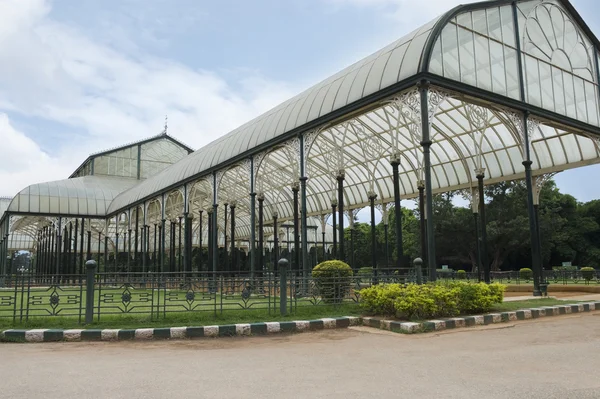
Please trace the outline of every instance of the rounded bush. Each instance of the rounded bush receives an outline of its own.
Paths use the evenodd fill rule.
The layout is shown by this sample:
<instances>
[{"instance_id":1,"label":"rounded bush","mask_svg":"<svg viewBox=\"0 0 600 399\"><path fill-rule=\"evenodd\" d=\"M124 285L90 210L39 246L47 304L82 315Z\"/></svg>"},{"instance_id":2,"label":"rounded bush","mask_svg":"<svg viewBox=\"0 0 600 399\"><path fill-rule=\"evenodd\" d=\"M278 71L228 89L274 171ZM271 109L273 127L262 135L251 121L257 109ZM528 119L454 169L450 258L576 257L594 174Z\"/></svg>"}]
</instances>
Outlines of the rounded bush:
<instances>
[{"instance_id":1,"label":"rounded bush","mask_svg":"<svg viewBox=\"0 0 600 399\"><path fill-rule=\"evenodd\" d=\"M531 280L533 276L533 272L532 269L528 268L521 268L519 272L519 275L521 279L526 280Z\"/></svg>"},{"instance_id":2,"label":"rounded bush","mask_svg":"<svg viewBox=\"0 0 600 399\"><path fill-rule=\"evenodd\" d=\"M316 287L322 299L326 302L341 302L350 291L352 283L352 278L353 272L351 267L344 262L337 260L329 260L321 263L315 266L312 271L312 276Z\"/></svg>"},{"instance_id":3,"label":"rounded bush","mask_svg":"<svg viewBox=\"0 0 600 399\"><path fill-rule=\"evenodd\" d=\"M456 273L457 280L458 279L462 279L460 280L466 279L467 275L466 271L464 270L458 270Z\"/></svg>"},{"instance_id":4,"label":"rounded bush","mask_svg":"<svg viewBox=\"0 0 600 399\"><path fill-rule=\"evenodd\" d=\"M580 269L582 277L587 281L589 281L593 279L596 273L596 270L592 267L584 267Z\"/></svg>"}]
</instances>

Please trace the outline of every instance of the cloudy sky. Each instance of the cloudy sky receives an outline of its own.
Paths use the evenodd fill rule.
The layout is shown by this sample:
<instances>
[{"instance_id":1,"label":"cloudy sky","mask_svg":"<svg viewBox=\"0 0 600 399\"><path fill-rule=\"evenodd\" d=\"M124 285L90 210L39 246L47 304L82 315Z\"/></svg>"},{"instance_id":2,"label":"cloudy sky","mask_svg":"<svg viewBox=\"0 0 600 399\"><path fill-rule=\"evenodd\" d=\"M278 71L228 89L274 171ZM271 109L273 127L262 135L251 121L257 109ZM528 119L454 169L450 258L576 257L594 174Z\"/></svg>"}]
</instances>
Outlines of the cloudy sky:
<instances>
[{"instance_id":1,"label":"cloudy sky","mask_svg":"<svg viewBox=\"0 0 600 399\"><path fill-rule=\"evenodd\" d=\"M12 196L25 186L37 182L65 178L91 153L160 133L167 113L170 133L194 148L198 148L359 59L379 49L459 3L454 0L430 0L419 2L412 0L220 0L0 0L0 196ZM591 167L563 173L556 178L562 190L583 201L600 197L600 185L585 183L585 179L595 179L600 167ZM594 8L597 0L572 0L594 31L600 33L600 17Z\"/></svg>"}]
</instances>

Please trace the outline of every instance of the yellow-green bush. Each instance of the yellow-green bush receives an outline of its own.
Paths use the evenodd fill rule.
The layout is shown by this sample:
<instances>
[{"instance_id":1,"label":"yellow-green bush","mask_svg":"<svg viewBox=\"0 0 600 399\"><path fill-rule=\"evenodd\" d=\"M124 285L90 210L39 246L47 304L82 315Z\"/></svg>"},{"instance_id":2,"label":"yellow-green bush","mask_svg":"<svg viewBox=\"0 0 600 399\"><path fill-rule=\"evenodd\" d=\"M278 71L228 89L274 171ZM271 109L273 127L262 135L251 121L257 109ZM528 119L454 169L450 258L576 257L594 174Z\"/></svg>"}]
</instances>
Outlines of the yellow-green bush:
<instances>
[{"instance_id":1,"label":"yellow-green bush","mask_svg":"<svg viewBox=\"0 0 600 399\"><path fill-rule=\"evenodd\" d=\"M519 275L521 279L527 280L531 280L533 276L533 272L532 269L528 268L523 268L519 270Z\"/></svg>"},{"instance_id":2,"label":"yellow-green bush","mask_svg":"<svg viewBox=\"0 0 600 399\"><path fill-rule=\"evenodd\" d=\"M460 280L466 279L467 275L465 270L458 270L456 273L457 280L458 279L462 279Z\"/></svg>"},{"instance_id":3,"label":"yellow-green bush","mask_svg":"<svg viewBox=\"0 0 600 399\"><path fill-rule=\"evenodd\" d=\"M395 300L402 294L403 290L402 286L399 284L383 284L379 285L374 285L360 290L361 305L370 313L373 314L393 316L396 312L394 305Z\"/></svg>"},{"instance_id":4,"label":"yellow-green bush","mask_svg":"<svg viewBox=\"0 0 600 399\"><path fill-rule=\"evenodd\" d=\"M505 286L498 284L492 284L488 285L483 283L472 284L464 282L453 282L438 284L433 283L421 285L411 284L406 285L394 284L373 286L360 291L361 299L361 306L371 314L387 316L393 315L405 319L423 319L441 317L451 317L460 314L471 314L489 311L495 303L502 303Z\"/></svg>"},{"instance_id":5,"label":"yellow-green bush","mask_svg":"<svg viewBox=\"0 0 600 399\"><path fill-rule=\"evenodd\" d=\"M312 277L322 299L327 302L334 302L341 301L349 292L351 287L353 271L349 265L339 260L329 260L321 263L315 266L312 271Z\"/></svg>"}]
</instances>

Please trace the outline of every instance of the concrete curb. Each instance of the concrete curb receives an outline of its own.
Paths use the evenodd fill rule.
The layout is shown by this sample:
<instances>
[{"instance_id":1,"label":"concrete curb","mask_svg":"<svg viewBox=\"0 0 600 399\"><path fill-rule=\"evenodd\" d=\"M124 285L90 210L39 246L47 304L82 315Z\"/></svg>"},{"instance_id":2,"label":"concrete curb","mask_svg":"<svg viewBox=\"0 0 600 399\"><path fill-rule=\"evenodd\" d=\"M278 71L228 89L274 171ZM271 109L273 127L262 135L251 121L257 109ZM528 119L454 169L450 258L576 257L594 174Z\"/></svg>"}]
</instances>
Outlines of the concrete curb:
<instances>
[{"instance_id":1,"label":"concrete curb","mask_svg":"<svg viewBox=\"0 0 600 399\"><path fill-rule=\"evenodd\" d=\"M85 341L109 341L194 338L232 336L265 335L286 332L301 332L305 331L341 328L346 328L360 324L362 320L358 317L340 317L338 318L327 318L312 320L221 325L198 327L148 328L132 329L70 329L66 330L58 329L38 329L28 330L14 329L6 330L0 333L0 341L29 342L51 342L66 341L70 342Z\"/></svg>"},{"instance_id":2,"label":"concrete curb","mask_svg":"<svg viewBox=\"0 0 600 399\"><path fill-rule=\"evenodd\" d=\"M588 302L590 303L572 304L553 306L548 306L498 313L493 313L475 316L469 316L438 320L431 320L419 323L384 320L368 317L362 317L362 324L370 327L402 333L417 333L459 328L477 325L485 325L501 323L520 320L534 319L544 317L557 316L567 314L589 312L596 310L600 310L600 302Z\"/></svg>"},{"instance_id":3,"label":"concrete curb","mask_svg":"<svg viewBox=\"0 0 600 399\"><path fill-rule=\"evenodd\" d=\"M298 321L253 323L208 326L200 327L145 328L135 329L38 329L26 330L14 329L6 330L0 333L0 341L27 342L52 342L65 341L69 342L86 341L110 341L168 339L181 339L232 336L267 335L286 332L298 332L342 328L360 325L401 333L410 334L508 322L568 314L589 312L600 309L600 301L586 303L523 309L515 311L452 318L440 320L429 320L421 323L386 320L369 317L345 317Z\"/></svg>"}]
</instances>

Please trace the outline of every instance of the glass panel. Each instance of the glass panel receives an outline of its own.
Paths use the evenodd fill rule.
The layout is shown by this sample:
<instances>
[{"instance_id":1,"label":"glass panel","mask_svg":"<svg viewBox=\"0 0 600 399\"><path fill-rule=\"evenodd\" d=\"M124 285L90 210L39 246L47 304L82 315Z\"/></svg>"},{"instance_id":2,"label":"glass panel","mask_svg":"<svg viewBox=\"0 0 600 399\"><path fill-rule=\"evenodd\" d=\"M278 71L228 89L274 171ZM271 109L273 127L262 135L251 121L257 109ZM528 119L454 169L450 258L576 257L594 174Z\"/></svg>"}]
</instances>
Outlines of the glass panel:
<instances>
[{"instance_id":1,"label":"glass panel","mask_svg":"<svg viewBox=\"0 0 600 399\"><path fill-rule=\"evenodd\" d=\"M507 95L506 86L506 74L505 69L503 48L501 44L490 40L489 42L491 61L491 67L492 89L493 92L503 95Z\"/></svg>"},{"instance_id":2,"label":"glass panel","mask_svg":"<svg viewBox=\"0 0 600 399\"><path fill-rule=\"evenodd\" d=\"M489 36L488 31L486 14L485 10L472 11L471 15L473 23L473 30L481 35L485 36Z\"/></svg>"},{"instance_id":3,"label":"glass panel","mask_svg":"<svg viewBox=\"0 0 600 399\"><path fill-rule=\"evenodd\" d=\"M477 80L478 87L490 91L492 90L492 83L490 61L490 52L488 43L489 41L486 37L476 36L475 40L476 56L477 66L476 70Z\"/></svg>"},{"instance_id":4,"label":"glass panel","mask_svg":"<svg viewBox=\"0 0 600 399\"><path fill-rule=\"evenodd\" d=\"M551 67L547 64L543 62L539 62L538 66L540 75L540 86L542 93L542 107L548 110L554 110L554 97L552 80Z\"/></svg>"},{"instance_id":5,"label":"glass panel","mask_svg":"<svg viewBox=\"0 0 600 399\"><path fill-rule=\"evenodd\" d=\"M487 24L490 37L502 43L502 30L500 14L499 8L495 7L496 8L491 8L486 10Z\"/></svg>"},{"instance_id":6,"label":"glass panel","mask_svg":"<svg viewBox=\"0 0 600 399\"><path fill-rule=\"evenodd\" d=\"M443 75L443 62L441 46L441 38L438 38L434 47L432 53L429 66L429 71L435 74Z\"/></svg>"},{"instance_id":7,"label":"glass panel","mask_svg":"<svg viewBox=\"0 0 600 399\"><path fill-rule=\"evenodd\" d=\"M449 23L443 30L441 35L443 52L444 72L444 76L450 79L456 80L460 80L460 74L458 50L457 28L455 24Z\"/></svg>"},{"instance_id":8,"label":"glass panel","mask_svg":"<svg viewBox=\"0 0 600 399\"><path fill-rule=\"evenodd\" d=\"M575 103L574 88L573 75L563 72L563 76L565 99L566 115L572 118L577 118L577 115Z\"/></svg>"},{"instance_id":9,"label":"glass panel","mask_svg":"<svg viewBox=\"0 0 600 399\"><path fill-rule=\"evenodd\" d=\"M540 79L537 65L538 61L532 57L526 56L524 59L525 68L526 72L526 91L527 101L532 104L540 106L542 105L541 100L540 87L539 83Z\"/></svg>"},{"instance_id":10,"label":"glass panel","mask_svg":"<svg viewBox=\"0 0 600 399\"><path fill-rule=\"evenodd\" d=\"M597 104L598 98L597 87L591 83L586 81L585 83L585 90L586 100L588 112L588 120L590 124L597 125L599 124L598 119L598 102Z\"/></svg>"},{"instance_id":11,"label":"glass panel","mask_svg":"<svg viewBox=\"0 0 600 399\"><path fill-rule=\"evenodd\" d=\"M514 21L513 14L511 6L504 6L500 7L500 11L502 30L502 41L507 45L512 47L516 47L515 36Z\"/></svg>"},{"instance_id":12,"label":"glass panel","mask_svg":"<svg viewBox=\"0 0 600 399\"><path fill-rule=\"evenodd\" d=\"M556 67L552 67L552 75L554 95L555 111L564 115L566 112L564 90L563 88L564 84L562 77L562 71Z\"/></svg>"},{"instance_id":13,"label":"glass panel","mask_svg":"<svg viewBox=\"0 0 600 399\"><path fill-rule=\"evenodd\" d=\"M473 33L463 28L458 27L459 50L460 64L460 74L462 82L475 86L477 85L475 72L474 45Z\"/></svg>"}]
</instances>

